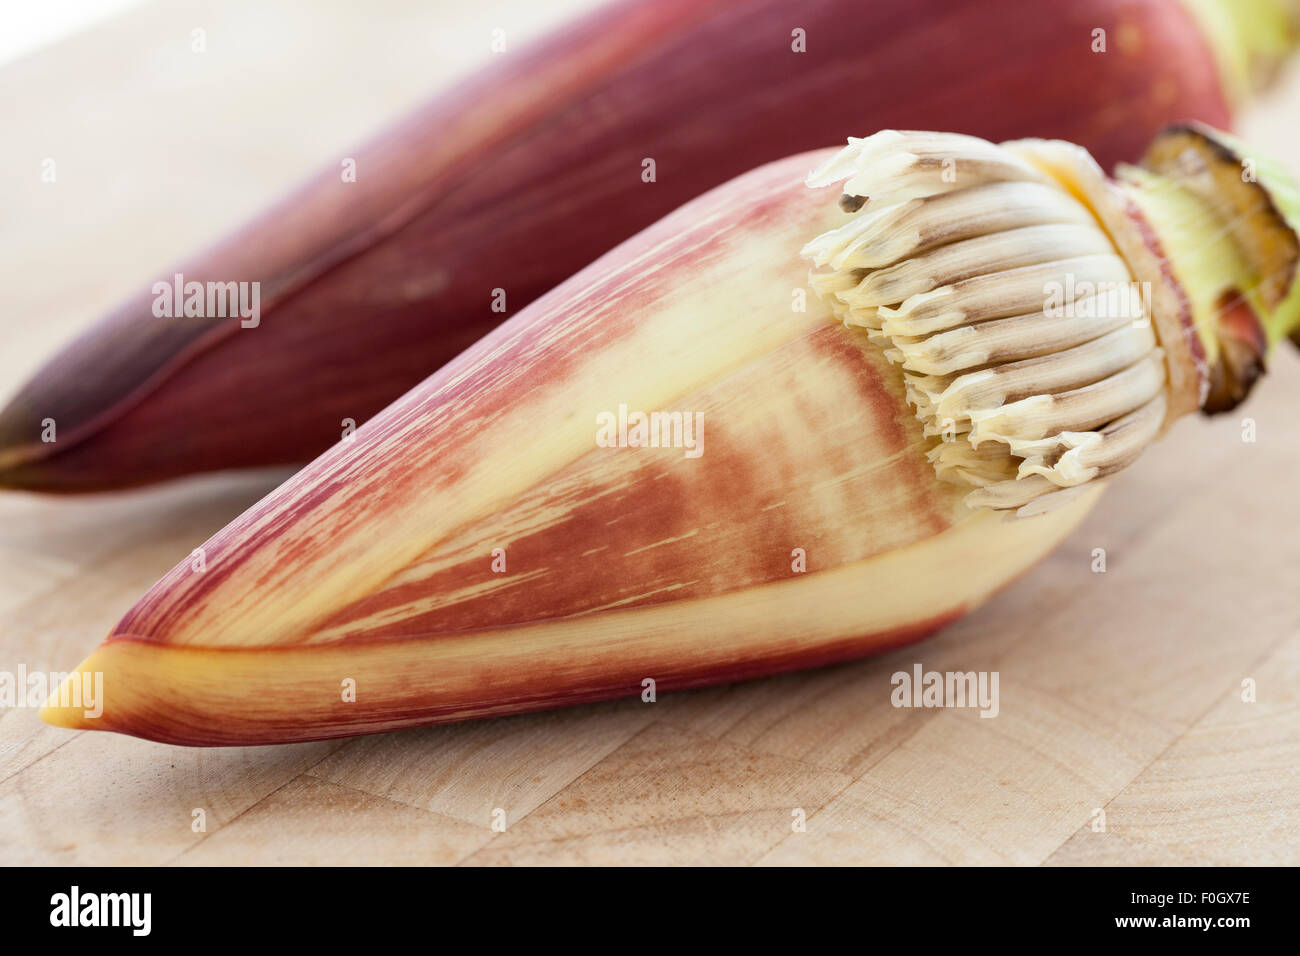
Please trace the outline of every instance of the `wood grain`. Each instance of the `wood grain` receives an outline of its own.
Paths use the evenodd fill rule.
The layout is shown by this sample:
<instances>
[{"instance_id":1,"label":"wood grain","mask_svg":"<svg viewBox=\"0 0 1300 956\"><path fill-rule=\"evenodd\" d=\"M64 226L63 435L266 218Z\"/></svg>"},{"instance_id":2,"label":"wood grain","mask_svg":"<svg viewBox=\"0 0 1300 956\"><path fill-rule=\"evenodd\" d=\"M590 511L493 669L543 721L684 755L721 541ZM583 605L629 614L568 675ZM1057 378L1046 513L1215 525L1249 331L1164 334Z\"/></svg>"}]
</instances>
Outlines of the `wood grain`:
<instances>
[{"instance_id":1,"label":"wood grain","mask_svg":"<svg viewBox=\"0 0 1300 956\"><path fill-rule=\"evenodd\" d=\"M928 642L877 659L707 690L339 742L258 749L186 750L108 734L73 734L44 726L27 707L0 712L0 863L469 863L947 863L951 864L1300 863L1300 535L1294 476L1300 461L1300 358L1286 352L1241 412L1210 421L1188 420L1117 482L1078 533L1016 586ZM0 128L7 130L0 268L10 309L0 320L0 390L9 390L73 330L172 253L212 237L312 167L317 156L356 140L435 82L436 43L469 50L496 21L540 25L525 3L478 5L449 22L437 6L393 0L359 21L346 2L282 5L260 43L228 51L224 83L190 72L169 46L201 20L216 38L247 37L263 7L247 0L188 8L149 7L0 71ZM86 499L0 495L0 669L56 670L74 665L157 576L282 478L283 474L207 477L151 490ZM896 709L889 704L890 675L919 661L929 670L998 670L1002 713L988 721L971 711ZM1245 136L1297 165L1300 72L1244 122ZM66 156L53 192L34 185L41 156ZM237 143L222 118L252 117ZM1242 418L1254 419L1258 441L1242 442ZM1091 571L1094 548L1106 549L1106 573ZM168 135L145 137L163 109ZM1245 679L1255 681L1256 702L1241 700ZM467 52L449 66L460 72L474 60ZM495 809L504 811L505 832L492 829Z\"/></svg>"}]
</instances>

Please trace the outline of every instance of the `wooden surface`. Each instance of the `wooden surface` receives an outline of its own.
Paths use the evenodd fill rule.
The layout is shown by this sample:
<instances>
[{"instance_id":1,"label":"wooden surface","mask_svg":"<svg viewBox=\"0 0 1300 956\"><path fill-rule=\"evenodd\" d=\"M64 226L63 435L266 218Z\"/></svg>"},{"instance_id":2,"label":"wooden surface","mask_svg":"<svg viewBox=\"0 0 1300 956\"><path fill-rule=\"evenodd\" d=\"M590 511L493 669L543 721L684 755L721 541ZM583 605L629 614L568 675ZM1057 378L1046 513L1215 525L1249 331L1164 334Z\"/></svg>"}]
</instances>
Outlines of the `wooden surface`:
<instances>
[{"instance_id":1,"label":"wooden surface","mask_svg":"<svg viewBox=\"0 0 1300 956\"><path fill-rule=\"evenodd\" d=\"M54 730L25 707L0 714L0 863L963 863L1300 863L1300 494L1300 360L1288 351L1244 410L1212 421L1187 420L1114 485L1084 526L1044 564L981 610L926 643L875 659L741 685L345 741L256 749L186 750L108 734ZM347 155L347 146L436 84L484 59L493 26L520 43L561 11L523 4L372 3L360 20L347 1L147 7L0 70L0 282L7 306L0 320L0 399L81 324L178 254L217 235L314 166ZM279 475L212 476L136 493L57 500L0 493L0 670L58 671L75 665L155 578L274 485ZM907 710L890 707L890 675L919 661L928 670L998 670L1002 713L990 721L969 710ZM1300 166L1300 73L1244 119L1247 136ZM208 53L190 52L192 28L207 29ZM41 161L56 158L58 183L40 183ZM1242 442L1242 418L1254 418L1258 441ZM1106 549L1106 573L1092 572L1094 548ZM1257 701L1242 702L1245 679L1255 682ZM796 809L806 813L806 831L792 829Z\"/></svg>"}]
</instances>

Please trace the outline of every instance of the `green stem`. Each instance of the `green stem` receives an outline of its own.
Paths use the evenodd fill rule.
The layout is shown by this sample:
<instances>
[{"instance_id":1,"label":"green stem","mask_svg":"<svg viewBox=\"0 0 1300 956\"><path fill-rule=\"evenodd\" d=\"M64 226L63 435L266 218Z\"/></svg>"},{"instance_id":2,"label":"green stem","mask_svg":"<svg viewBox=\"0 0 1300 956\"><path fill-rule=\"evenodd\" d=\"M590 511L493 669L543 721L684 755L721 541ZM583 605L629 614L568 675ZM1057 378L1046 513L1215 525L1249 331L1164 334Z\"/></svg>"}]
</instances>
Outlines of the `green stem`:
<instances>
[{"instance_id":1,"label":"green stem","mask_svg":"<svg viewBox=\"0 0 1300 956\"><path fill-rule=\"evenodd\" d=\"M1140 167L1121 168L1119 175L1124 188L1156 229L1173 272L1192 307L1194 325L1208 360L1212 387L1205 411L1230 410L1246 396L1279 341L1300 335L1300 191L1283 167L1227 135L1200 125L1182 125L1163 132L1151 146Z\"/></svg>"},{"instance_id":2,"label":"green stem","mask_svg":"<svg viewBox=\"0 0 1300 956\"><path fill-rule=\"evenodd\" d=\"M1283 62L1300 43L1300 0L1181 0L1198 23L1217 61L1227 96L1233 105L1241 105L1249 94L1267 84Z\"/></svg>"}]
</instances>

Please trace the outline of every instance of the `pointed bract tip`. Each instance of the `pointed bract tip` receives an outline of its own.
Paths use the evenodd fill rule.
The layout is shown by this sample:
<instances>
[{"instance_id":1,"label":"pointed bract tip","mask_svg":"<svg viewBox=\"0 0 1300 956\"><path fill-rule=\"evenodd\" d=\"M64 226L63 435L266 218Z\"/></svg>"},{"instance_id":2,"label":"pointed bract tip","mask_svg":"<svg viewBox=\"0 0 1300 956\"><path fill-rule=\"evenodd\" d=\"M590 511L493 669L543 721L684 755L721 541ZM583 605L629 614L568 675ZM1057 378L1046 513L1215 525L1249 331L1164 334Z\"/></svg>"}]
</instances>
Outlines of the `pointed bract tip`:
<instances>
[{"instance_id":1,"label":"pointed bract tip","mask_svg":"<svg viewBox=\"0 0 1300 956\"><path fill-rule=\"evenodd\" d=\"M57 688L52 690L39 711L39 718L49 725L77 730L110 729L103 724L104 706L104 673L95 661L101 652L97 651L89 656L76 668L67 674Z\"/></svg>"}]
</instances>

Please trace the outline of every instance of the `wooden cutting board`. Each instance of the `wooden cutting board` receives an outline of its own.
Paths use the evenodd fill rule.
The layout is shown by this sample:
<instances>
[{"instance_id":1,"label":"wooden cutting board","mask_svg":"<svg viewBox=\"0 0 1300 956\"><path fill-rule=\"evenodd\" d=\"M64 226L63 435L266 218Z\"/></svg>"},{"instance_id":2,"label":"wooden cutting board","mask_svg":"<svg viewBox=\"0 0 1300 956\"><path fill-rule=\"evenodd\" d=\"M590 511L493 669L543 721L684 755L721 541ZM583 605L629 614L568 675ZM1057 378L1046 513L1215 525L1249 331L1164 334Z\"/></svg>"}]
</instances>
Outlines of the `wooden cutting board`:
<instances>
[{"instance_id":1,"label":"wooden cutting board","mask_svg":"<svg viewBox=\"0 0 1300 956\"><path fill-rule=\"evenodd\" d=\"M877 659L716 689L336 742L252 749L194 750L47 727L23 707L0 714L0 863L177 864L272 863L1300 863L1300 360L1288 351L1243 410L1212 421L1188 420L1113 485L1095 514L1049 560L985 607L928 642ZM0 399L88 319L183 252L211 239L449 77L487 60L490 30L503 25L516 46L566 11L521 2L461 4L392 0L360 10L348 2L231 3L147 7L0 70L0 283L8 306L0 319ZM155 579L284 475L210 476L143 492L57 500L0 492L0 671L69 669ZM928 670L998 670L1001 714L989 721L968 710L893 709L889 676L918 662ZM1242 123L1247 136L1281 157L1300 157L1300 72ZM43 160L56 160L56 183L40 182ZM1254 419L1257 441L1243 442L1243 418ZM206 53L193 52L193 29L205 30ZM1106 549L1106 572L1093 571L1095 548Z\"/></svg>"}]
</instances>

